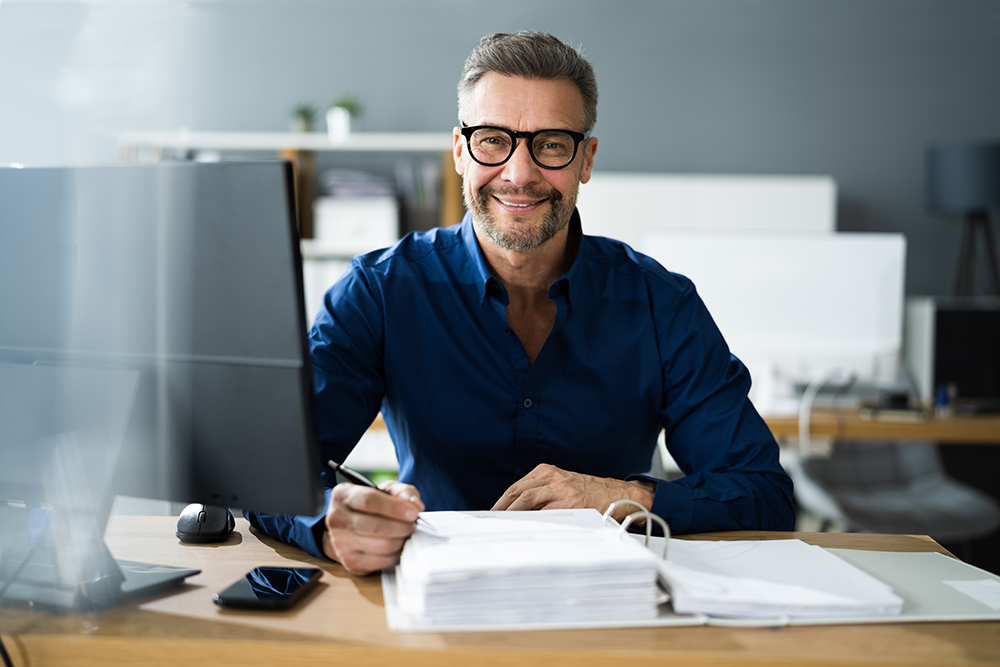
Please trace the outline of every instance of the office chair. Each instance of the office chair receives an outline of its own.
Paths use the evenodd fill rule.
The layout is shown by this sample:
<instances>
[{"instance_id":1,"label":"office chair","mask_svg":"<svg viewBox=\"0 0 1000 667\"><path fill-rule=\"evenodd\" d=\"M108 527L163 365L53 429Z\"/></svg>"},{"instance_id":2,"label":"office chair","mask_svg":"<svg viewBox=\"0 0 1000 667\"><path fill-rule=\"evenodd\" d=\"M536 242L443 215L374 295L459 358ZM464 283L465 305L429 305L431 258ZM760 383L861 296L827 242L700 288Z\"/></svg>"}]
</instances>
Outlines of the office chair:
<instances>
[{"instance_id":1,"label":"office chair","mask_svg":"<svg viewBox=\"0 0 1000 667\"><path fill-rule=\"evenodd\" d=\"M993 498L947 475L941 463L936 445L928 442L903 442L836 441L830 458L797 459L786 467L796 486L796 499L802 508L828 523L835 521L844 523L849 531L929 535L937 541L964 544L989 534L1000 526L1000 507Z\"/></svg>"}]
</instances>

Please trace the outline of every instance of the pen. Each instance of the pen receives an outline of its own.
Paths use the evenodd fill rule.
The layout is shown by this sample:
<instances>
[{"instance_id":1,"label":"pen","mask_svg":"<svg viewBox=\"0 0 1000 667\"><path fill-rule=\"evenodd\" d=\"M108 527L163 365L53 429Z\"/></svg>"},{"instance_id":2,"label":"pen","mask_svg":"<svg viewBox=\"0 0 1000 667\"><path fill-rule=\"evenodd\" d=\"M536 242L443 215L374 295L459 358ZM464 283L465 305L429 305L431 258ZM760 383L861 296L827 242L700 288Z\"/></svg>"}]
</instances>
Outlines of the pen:
<instances>
[{"instance_id":1,"label":"pen","mask_svg":"<svg viewBox=\"0 0 1000 667\"><path fill-rule=\"evenodd\" d=\"M374 482L358 472L342 464L328 459L327 466L339 473L352 483L363 486L370 487L388 495L393 495L388 492L378 487ZM425 518L418 516L416 523L429 533L436 535L441 535Z\"/></svg>"}]
</instances>

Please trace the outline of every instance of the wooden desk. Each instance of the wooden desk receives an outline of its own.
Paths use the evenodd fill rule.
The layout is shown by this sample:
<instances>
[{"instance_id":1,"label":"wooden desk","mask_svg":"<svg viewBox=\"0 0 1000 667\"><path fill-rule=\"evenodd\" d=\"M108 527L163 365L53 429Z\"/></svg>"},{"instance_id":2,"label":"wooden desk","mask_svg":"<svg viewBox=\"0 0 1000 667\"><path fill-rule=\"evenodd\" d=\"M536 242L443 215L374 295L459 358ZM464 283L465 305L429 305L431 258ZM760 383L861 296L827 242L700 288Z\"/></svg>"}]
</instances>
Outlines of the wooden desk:
<instances>
[{"instance_id":1,"label":"wooden desk","mask_svg":"<svg viewBox=\"0 0 1000 667\"><path fill-rule=\"evenodd\" d=\"M924 422L866 421L859 419L857 410L832 410L814 409L810 417L810 431L811 435L850 440L922 440L943 443L984 444L1000 444L1000 415L958 416L943 418L930 417ZM771 416L764 419L777 439L798 437L798 416Z\"/></svg>"},{"instance_id":2,"label":"wooden desk","mask_svg":"<svg viewBox=\"0 0 1000 667\"><path fill-rule=\"evenodd\" d=\"M66 618L22 610L0 610L0 626L15 665L37 667L62 664L108 667L118 665L222 665L310 665L475 667L504 665L561 667L612 666L802 665L870 667L892 665L967 665L1000 664L1000 623L946 623L750 628L706 627L486 633L392 633L386 626L379 577L350 577L338 565L317 560L294 548L257 535L239 518L236 532L226 543L215 546L186 546L175 540L173 517L116 517L109 528L107 540L116 557L203 569L186 586L166 596L85 618ZM317 564L325 570L321 587L297 609L277 614L223 610L211 602L212 595L256 565ZM927 537L848 534L742 532L694 536L712 539L767 539L793 536L823 546L901 551L941 551L941 547Z\"/></svg>"}]
</instances>

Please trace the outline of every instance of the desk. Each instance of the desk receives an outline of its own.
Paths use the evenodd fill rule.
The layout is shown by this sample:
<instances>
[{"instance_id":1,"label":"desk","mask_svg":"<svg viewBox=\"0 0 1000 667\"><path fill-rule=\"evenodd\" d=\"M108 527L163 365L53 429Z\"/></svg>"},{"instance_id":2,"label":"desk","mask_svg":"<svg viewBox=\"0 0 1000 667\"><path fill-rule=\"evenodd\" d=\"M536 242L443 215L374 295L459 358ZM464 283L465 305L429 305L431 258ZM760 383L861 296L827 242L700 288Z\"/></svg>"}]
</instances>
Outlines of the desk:
<instances>
[{"instance_id":1,"label":"desk","mask_svg":"<svg viewBox=\"0 0 1000 667\"><path fill-rule=\"evenodd\" d=\"M186 546L175 540L173 517L114 517L106 539L116 557L203 569L188 585L165 596L84 619L55 617L41 612L0 609L0 627L15 664L36 667L58 664L114 666L119 665L308 665L312 667L332 665L414 667L466 667L544 664L548 667L629 666L799 665L868 667L892 665L1000 665L1000 623L945 623L765 628L724 628L714 627L482 633L393 633L386 628L379 576L351 577L338 565L310 557L299 550L256 534L242 518L228 542L215 546ZM265 614L224 610L211 603L212 595L257 565L288 565L292 563L317 564L325 570L321 587L293 611ZM927 537L849 534L736 532L693 536L705 539L768 539L794 536L820 546L904 551L945 551Z\"/></svg>"},{"instance_id":2,"label":"desk","mask_svg":"<svg viewBox=\"0 0 1000 667\"><path fill-rule=\"evenodd\" d=\"M843 410L813 409L810 418L810 435L849 440L921 440L946 443L981 444L1000 444L1000 415L957 416L942 418L931 416L924 422L866 421L860 419L857 410ZM798 416L766 416L765 420L775 437L779 439L798 436Z\"/></svg>"}]
</instances>

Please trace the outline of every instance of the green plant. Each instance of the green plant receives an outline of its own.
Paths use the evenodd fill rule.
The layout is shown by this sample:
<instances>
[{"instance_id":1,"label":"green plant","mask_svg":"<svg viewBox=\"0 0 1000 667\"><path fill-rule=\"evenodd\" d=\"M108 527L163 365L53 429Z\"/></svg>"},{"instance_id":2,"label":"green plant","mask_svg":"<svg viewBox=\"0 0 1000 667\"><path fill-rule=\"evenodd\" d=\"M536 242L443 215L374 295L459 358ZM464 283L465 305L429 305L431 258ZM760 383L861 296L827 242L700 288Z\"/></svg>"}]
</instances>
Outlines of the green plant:
<instances>
[{"instance_id":1,"label":"green plant","mask_svg":"<svg viewBox=\"0 0 1000 667\"><path fill-rule=\"evenodd\" d=\"M351 116L358 116L361 112L361 104L357 97L350 95L345 95L337 98L330 105L331 108L338 107L345 109Z\"/></svg>"},{"instance_id":2,"label":"green plant","mask_svg":"<svg viewBox=\"0 0 1000 667\"><path fill-rule=\"evenodd\" d=\"M311 126L316 116L316 110L314 106L308 103L302 103L294 106L292 113L294 117L300 119L306 126Z\"/></svg>"}]
</instances>

